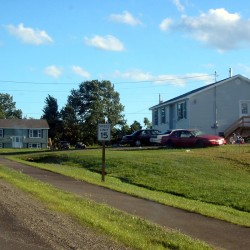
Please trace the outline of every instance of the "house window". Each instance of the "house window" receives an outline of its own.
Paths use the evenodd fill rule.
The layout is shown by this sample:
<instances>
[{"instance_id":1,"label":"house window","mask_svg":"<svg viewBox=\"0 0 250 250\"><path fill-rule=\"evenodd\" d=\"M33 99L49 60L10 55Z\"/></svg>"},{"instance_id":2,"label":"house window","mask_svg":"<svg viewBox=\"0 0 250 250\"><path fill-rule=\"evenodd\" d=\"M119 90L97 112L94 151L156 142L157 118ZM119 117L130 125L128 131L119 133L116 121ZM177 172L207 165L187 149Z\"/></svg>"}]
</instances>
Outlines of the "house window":
<instances>
[{"instance_id":1,"label":"house window","mask_svg":"<svg viewBox=\"0 0 250 250\"><path fill-rule=\"evenodd\" d=\"M154 125L158 125L158 110L156 110L158 109L154 110Z\"/></svg>"},{"instance_id":2,"label":"house window","mask_svg":"<svg viewBox=\"0 0 250 250\"><path fill-rule=\"evenodd\" d=\"M29 131L29 137L32 138L41 138L41 130L39 129L32 129L30 130Z\"/></svg>"},{"instance_id":3,"label":"house window","mask_svg":"<svg viewBox=\"0 0 250 250\"><path fill-rule=\"evenodd\" d=\"M165 107L161 108L161 123L166 123L166 116Z\"/></svg>"},{"instance_id":4,"label":"house window","mask_svg":"<svg viewBox=\"0 0 250 250\"><path fill-rule=\"evenodd\" d=\"M177 104L177 115L178 119L185 119L187 118L186 103L187 102L181 102Z\"/></svg>"},{"instance_id":5,"label":"house window","mask_svg":"<svg viewBox=\"0 0 250 250\"><path fill-rule=\"evenodd\" d=\"M0 137L3 137L3 129L0 129Z\"/></svg>"},{"instance_id":6,"label":"house window","mask_svg":"<svg viewBox=\"0 0 250 250\"><path fill-rule=\"evenodd\" d=\"M241 111L242 115L247 115L248 113L248 103L241 103Z\"/></svg>"},{"instance_id":7,"label":"house window","mask_svg":"<svg viewBox=\"0 0 250 250\"><path fill-rule=\"evenodd\" d=\"M29 143L29 148L39 148L40 149L41 148L41 144L39 143Z\"/></svg>"},{"instance_id":8,"label":"house window","mask_svg":"<svg viewBox=\"0 0 250 250\"><path fill-rule=\"evenodd\" d=\"M3 143L0 143L0 148L3 148Z\"/></svg>"}]
</instances>

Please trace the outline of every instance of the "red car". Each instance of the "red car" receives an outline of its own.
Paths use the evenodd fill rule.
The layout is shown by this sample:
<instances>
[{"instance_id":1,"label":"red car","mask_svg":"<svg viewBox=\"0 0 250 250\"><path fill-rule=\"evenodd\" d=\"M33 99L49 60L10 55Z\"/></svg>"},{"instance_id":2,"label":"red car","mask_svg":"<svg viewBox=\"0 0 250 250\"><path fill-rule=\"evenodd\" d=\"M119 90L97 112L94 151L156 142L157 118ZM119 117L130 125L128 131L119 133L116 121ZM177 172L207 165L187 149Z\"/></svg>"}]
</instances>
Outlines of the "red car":
<instances>
[{"instance_id":1,"label":"red car","mask_svg":"<svg viewBox=\"0 0 250 250\"><path fill-rule=\"evenodd\" d=\"M161 143L163 146L172 147L202 147L215 146L224 145L226 144L226 140L222 137L214 135L206 135L201 132L202 131L196 130L181 129L177 129L172 131L169 135L163 136L162 139Z\"/></svg>"}]
</instances>

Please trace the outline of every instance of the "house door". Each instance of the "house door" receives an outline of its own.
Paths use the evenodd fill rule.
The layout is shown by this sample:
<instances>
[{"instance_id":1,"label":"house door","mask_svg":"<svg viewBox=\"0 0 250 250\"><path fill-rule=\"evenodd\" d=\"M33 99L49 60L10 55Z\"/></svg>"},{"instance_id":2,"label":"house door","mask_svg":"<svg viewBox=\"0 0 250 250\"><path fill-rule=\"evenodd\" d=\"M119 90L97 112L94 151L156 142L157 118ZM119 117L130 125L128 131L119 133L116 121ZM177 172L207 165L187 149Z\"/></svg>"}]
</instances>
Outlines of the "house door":
<instances>
[{"instance_id":1,"label":"house door","mask_svg":"<svg viewBox=\"0 0 250 250\"><path fill-rule=\"evenodd\" d=\"M240 117L245 116L250 116L250 100L246 100L248 101L240 101Z\"/></svg>"},{"instance_id":2,"label":"house door","mask_svg":"<svg viewBox=\"0 0 250 250\"><path fill-rule=\"evenodd\" d=\"M13 136L12 139L12 147L15 148L23 148L23 137L21 136Z\"/></svg>"}]
</instances>

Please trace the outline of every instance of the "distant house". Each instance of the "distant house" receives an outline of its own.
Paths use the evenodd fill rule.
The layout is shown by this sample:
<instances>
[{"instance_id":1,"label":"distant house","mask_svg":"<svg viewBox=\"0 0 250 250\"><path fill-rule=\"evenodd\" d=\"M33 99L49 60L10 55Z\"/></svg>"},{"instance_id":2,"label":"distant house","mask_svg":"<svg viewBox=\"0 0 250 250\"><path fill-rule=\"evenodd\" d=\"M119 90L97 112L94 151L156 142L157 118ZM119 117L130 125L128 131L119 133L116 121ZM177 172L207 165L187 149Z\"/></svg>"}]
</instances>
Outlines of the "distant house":
<instances>
[{"instance_id":1,"label":"distant house","mask_svg":"<svg viewBox=\"0 0 250 250\"><path fill-rule=\"evenodd\" d=\"M46 120L42 119L0 119L0 147L3 148L47 148L48 144L48 134L49 126Z\"/></svg>"},{"instance_id":2,"label":"distant house","mask_svg":"<svg viewBox=\"0 0 250 250\"><path fill-rule=\"evenodd\" d=\"M240 75L237 75L199 88L164 102L162 102L150 108L152 112L152 122L153 128L165 131L171 129L185 128L183 129L195 128L209 134L220 135L224 135L226 138L232 135L232 133L237 132L249 135L250 125L250 80L247 78Z\"/></svg>"}]
</instances>

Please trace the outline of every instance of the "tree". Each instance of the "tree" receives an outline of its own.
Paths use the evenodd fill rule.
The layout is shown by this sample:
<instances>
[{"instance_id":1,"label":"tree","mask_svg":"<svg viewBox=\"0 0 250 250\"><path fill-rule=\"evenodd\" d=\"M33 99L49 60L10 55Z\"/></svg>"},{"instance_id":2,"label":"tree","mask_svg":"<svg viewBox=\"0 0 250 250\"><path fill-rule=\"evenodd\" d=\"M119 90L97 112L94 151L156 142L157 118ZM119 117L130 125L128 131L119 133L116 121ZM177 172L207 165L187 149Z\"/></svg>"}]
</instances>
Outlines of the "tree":
<instances>
[{"instance_id":1,"label":"tree","mask_svg":"<svg viewBox=\"0 0 250 250\"><path fill-rule=\"evenodd\" d=\"M5 119L15 119L13 118L21 119L22 117L22 112L20 109L16 109L16 104L13 100L13 97L6 93L7 94L0 93L0 118Z\"/></svg>"},{"instance_id":2,"label":"tree","mask_svg":"<svg viewBox=\"0 0 250 250\"><path fill-rule=\"evenodd\" d=\"M134 121L132 125L131 123L130 130L131 128L131 132L132 132L142 129L142 128L141 124L137 121Z\"/></svg>"},{"instance_id":3,"label":"tree","mask_svg":"<svg viewBox=\"0 0 250 250\"><path fill-rule=\"evenodd\" d=\"M149 120L149 119L145 117L144 120L144 124L146 128L150 128L152 125L152 124Z\"/></svg>"},{"instance_id":4,"label":"tree","mask_svg":"<svg viewBox=\"0 0 250 250\"><path fill-rule=\"evenodd\" d=\"M45 100L45 106L43 110L43 114L44 113L41 117L42 119L46 119L48 123L50 128L49 131L49 137L53 140L60 137L60 127L61 123L60 118L60 114L58 110L58 106L57 99L49 95L47 96Z\"/></svg>"},{"instance_id":5,"label":"tree","mask_svg":"<svg viewBox=\"0 0 250 250\"><path fill-rule=\"evenodd\" d=\"M61 110L62 124L63 129L62 132L61 139L69 141L71 144L75 144L76 142L81 140L81 134L80 125L77 119L74 108L72 106L68 105L67 105Z\"/></svg>"},{"instance_id":6,"label":"tree","mask_svg":"<svg viewBox=\"0 0 250 250\"><path fill-rule=\"evenodd\" d=\"M102 81L94 80L92 81L86 81L80 84L78 89L73 89L68 97L67 106L73 109L71 114L72 116L74 112L74 118L75 118L81 132L77 131L77 135L86 143L91 144L97 142L97 129L98 123L102 123L107 122L111 124L111 128L113 128L117 125L124 125L124 115L121 114L124 109L123 105L121 105L120 100L119 93L115 91L113 86L110 81ZM64 116L63 120L67 118Z\"/></svg>"}]
</instances>

